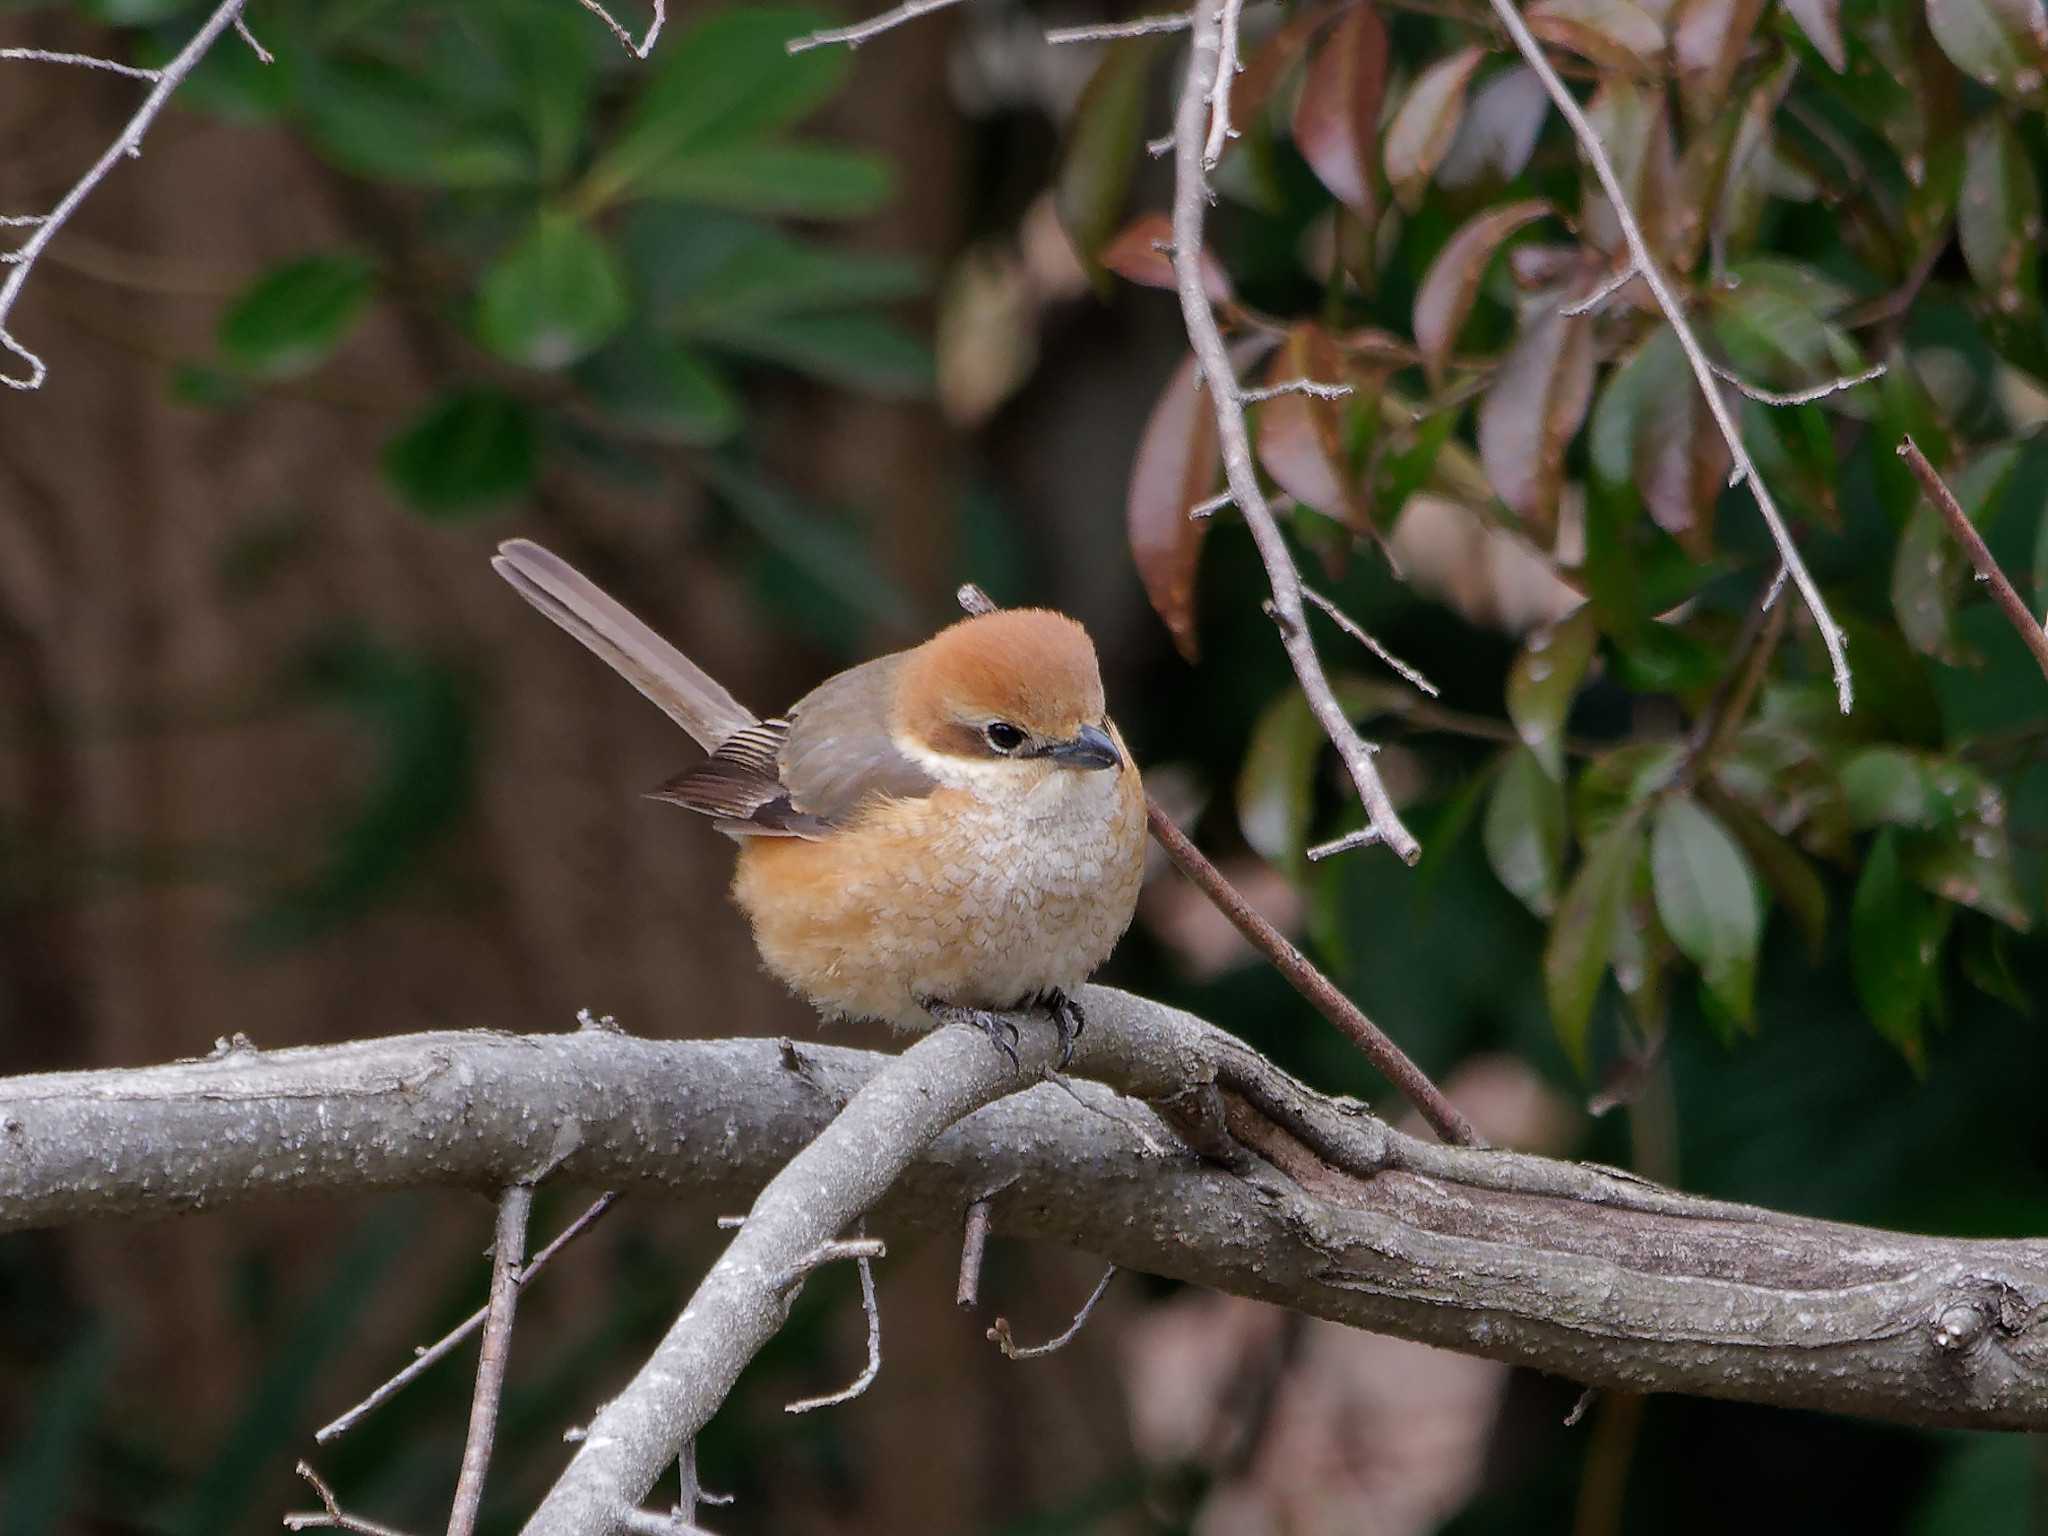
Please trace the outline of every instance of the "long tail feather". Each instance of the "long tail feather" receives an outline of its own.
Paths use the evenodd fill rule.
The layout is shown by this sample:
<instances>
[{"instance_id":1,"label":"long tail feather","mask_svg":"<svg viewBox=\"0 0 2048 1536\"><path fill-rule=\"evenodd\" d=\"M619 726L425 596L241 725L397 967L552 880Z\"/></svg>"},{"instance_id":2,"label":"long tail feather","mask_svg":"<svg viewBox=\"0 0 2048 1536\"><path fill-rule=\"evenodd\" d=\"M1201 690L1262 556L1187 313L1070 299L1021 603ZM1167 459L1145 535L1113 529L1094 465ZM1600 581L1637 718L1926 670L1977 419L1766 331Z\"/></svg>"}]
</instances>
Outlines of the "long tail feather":
<instances>
[{"instance_id":1,"label":"long tail feather","mask_svg":"<svg viewBox=\"0 0 2048 1536\"><path fill-rule=\"evenodd\" d=\"M494 568L529 602L612 667L710 752L758 719L704 671L569 564L538 544L521 539L504 542L493 562Z\"/></svg>"}]
</instances>

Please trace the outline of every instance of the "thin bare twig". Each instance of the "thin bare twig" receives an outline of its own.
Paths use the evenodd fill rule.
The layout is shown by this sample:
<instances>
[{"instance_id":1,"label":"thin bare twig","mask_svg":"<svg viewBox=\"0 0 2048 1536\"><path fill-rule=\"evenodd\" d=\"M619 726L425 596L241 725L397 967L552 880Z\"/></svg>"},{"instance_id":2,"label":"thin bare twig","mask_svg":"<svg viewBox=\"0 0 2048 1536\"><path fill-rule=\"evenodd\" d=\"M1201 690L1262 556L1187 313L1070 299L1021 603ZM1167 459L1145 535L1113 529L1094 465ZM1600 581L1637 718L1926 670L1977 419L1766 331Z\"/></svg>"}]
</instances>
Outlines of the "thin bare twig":
<instances>
[{"instance_id":1,"label":"thin bare twig","mask_svg":"<svg viewBox=\"0 0 2048 1536\"><path fill-rule=\"evenodd\" d=\"M1590 121L1530 32L1514 0L1488 0L1491 7L1571 129L1609 201L1629 251L1634 272L1644 280L1686 356L1710 412L1731 453L1739 477L1747 481L1788 573L1815 621L1833 668L1840 711L1848 714L1853 704L1853 684L1846 654L1846 639L1802 560L1790 532L1747 451L1738 428L1715 383L1713 368L1684 314L1684 308L1660 270L1611 161Z\"/></svg>"},{"instance_id":2,"label":"thin bare twig","mask_svg":"<svg viewBox=\"0 0 2048 1536\"><path fill-rule=\"evenodd\" d=\"M881 1367L880 1322L871 1260L863 1254L857 1258L863 1305L867 1321L867 1362L861 1373L846 1387L830 1394L798 1400L785 1405L785 1413L799 1414L845 1403L862 1395L878 1376Z\"/></svg>"},{"instance_id":3,"label":"thin bare twig","mask_svg":"<svg viewBox=\"0 0 2048 1536\"><path fill-rule=\"evenodd\" d=\"M1313 712L1343 761L1381 841L1410 865L1420 857L1420 846L1401 821L1372 761L1372 750L1350 724L1329 683L1305 621L1299 571L1259 483L1238 386L1204 285L1201 259L1208 194L1202 166L1206 120L1221 53L1221 0L1197 0L1188 68L1176 111L1174 138L1173 265L1184 322L1202 379L1207 383L1229 486L1265 565L1280 623L1282 641Z\"/></svg>"},{"instance_id":4,"label":"thin bare twig","mask_svg":"<svg viewBox=\"0 0 2048 1536\"><path fill-rule=\"evenodd\" d=\"M1100 41L1112 41L1141 36L1169 33L1185 30L1192 24L1188 13L1180 12L1145 17L1126 22L1074 26L1050 29L1043 36L1048 45L1062 45Z\"/></svg>"},{"instance_id":5,"label":"thin bare twig","mask_svg":"<svg viewBox=\"0 0 2048 1536\"><path fill-rule=\"evenodd\" d=\"M1730 369L1718 364L1711 364L1714 374L1734 387L1748 398L1773 407L1790 407L1811 403L1882 377L1887 371L1887 364L1879 363L1855 375L1835 378L1802 390L1781 393L1768 390L1747 381Z\"/></svg>"},{"instance_id":6,"label":"thin bare twig","mask_svg":"<svg viewBox=\"0 0 2048 1536\"><path fill-rule=\"evenodd\" d=\"M1481 1144L1471 1125L1426 1074L1308 959L1285 935L1259 914L1156 803L1147 799L1150 830L1176 864L1254 947L1267 957L1296 990L1357 1046L1377 1070L1388 1079L1445 1142L1469 1146Z\"/></svg>"},{"instance_id":7,"label":"thin bare twig","mask_svg":"<svg viewBox=\"0 0 2048 1536\"><path fill-rule=\"evenodd\" d=\"M24 361L30 370L25 379L0 370L0 384L22 391L40 389L48 370L42 359L11 336L6 322L39 256L71 216L121 159L137 154L145 134L170 97L217 40L239 16L246 0L224 0L174 58L152 76L154 83L143 102L114 141L41 221L27 241L14 253L10 271L0 287L0 348ZM97 67L111 67L122 73L134 73L127 66L109 66L101 60ZM5 50L6 56L35 55L34 51ZM84 55L66 61L78 62Z\"/></svg>"},{"instance_id":8,"label":"thin bare twig","mask_svg":"<svg viewBox=\"0 0 2048 1536\"><path fill-rule=\"evenodd\" d=\"M315 1441L323 1444L339 1437L455 1349L485 1324L490 1311L487 1304L433 1345L419 1350L413 1360L359 1403L316 1432ZM536 1276L558 1253L590 1228L618 1200L618 1192L606 1192L533 1257L517 1276L517 1284L522 1287Z\"/></svg>"},{"instance_id":9,"label":"thin bare twig","mask_svg":"<svg viewBox=\"0 0 2048 1536\"><path fill-rule=\"evenodd\" d=\"M989 1199L985 1197L971 1203L966 1212L962 1250L956 1294L956 1305L966 1311L978 1305L978 1289L991 1222L992 1210Z\"/></svg>"},{"instance_id":10,"label":"thin bare twig","mask_svg":"<svg viewBox=\"0 0 2048 1536\"><path fill-rule=\"evenodd\" d=\"M1218 64L1210 93L1210 119L1203 152L1204 171L1214 171L1220 163L1228 142L1238 134L1230 125L1230 97L1235 78L1243 69L1239 54L1239 33L1243 0L1223 0L1219 20L1220 39Z\"/></svg>"},{"instance_id":11,"label":"thin bare twig","mask_svg":"<svg viewBox=\"0 0 2048 1536\"><path fill-rule=\"evenodd\" d=\"M1046 1343L1034 1346L1016 1346L1007 1319L999 1316L987 1330L986 1337L997 1345L1006 1357L1014 1361L1038 1358L1052 1354L1065 1347L1077 1337L1118 1271L1118 1266L1111 1264L1066 1330Z\"/></svg>"},{"instance_id":12,"label":"thin bare twig","mask_svg":"<svg viewBox=\"0 0 2048 1536\"><path fill-rule=\"evenodd\" d=\"M653 12L648 29L637 43L629 30L616 20L599 0L578 0L579 4L605 24L624 48L636 58L643 60L648 57L665 24L666 16L666 0L653 0Z\"/></svg>"},{"instance_id":13,"label":"thin bare twig","mask_svg":"<svg viewBox=\"0 0 2048 1536\"><path fill-rule=\"evenodd\" d=\"M1305 851L1306 858L1311 862L1316 862L1373 844L1377 836L1368 828L1355 830L1319 844L1309 846Z\"/></svg>"},{"instance_id":14,"label":"thin bare twig","mask_svg":"<svg viewBox=\"0 0 2048 1536\"><path fill-rule=\"evenodd\" d=\"M532 1184L518 1183L505 1189L498 1206L489 1301L468 1430L448 1527L448 1536L473 1536L495 1435L498 1411L509 1355L519 1290L519 1279L534 1194Z\"/></svg>"},{"instance_id":15,"label":"thin bare twig","mask_svg":"<svg viewBox=\"0 0 2048 1536\"><path fill-rule=\"evenodd\" d=\"M638 1536L711 1536L702 1528L678 1516L636 1508L627 1508L619 1512L616 1518L620 1529Z\"/></svg>"},{"instance_id":16,"label":"thin bare twig","mask_svg":"<svg viewBox=\"0 0 2048 1536\"><path fill-rule=\"evenodd\" d=\"M1296 394L1324 400L1334 400L1347 397L1354 393L1353 387L1345 383L1331 383L1302 378L1296 378L1265 386L1238 390L1239 403L1246 405L1262 403L1283 395Z\"/></svg>"},{"instance_id":17,"label":"thin bare twig","mask_svg":"<svg viewBox=\"0 0 2048 1536\"><path fill-rule=\"evenodd\" d=\"M2048 678L2048 632L2029 610L1951 491L1909 435L1900 442L1897 449L1969 558L1979 578L1989 586L1993 597Z\"/></svg>"},{"instance_id":18,"label":"thin bare twig","mask_svg":"<svg viewBox=\"0 0 2048 1536\"><path fill-rule=\"evenodd\" d=\"M129 65L97 56L76 53L16 47L0 48L0 60L38 62L100 70L147 81L155 81L161 78L162 71Z\"/></svg>"},{"instance_id":19,"label":"thin bare twig","mask_svg":"<svg viewBox=\"0 0 2048 1536\"><path fill-rule=\"evenodd\" d=\"M1632 261L1606 280L1584 297L1561 308L1559 313L1566 317L1578 317L1592 312L1618 293L1638 276L1637 270Z\"/></svg>"},{"instance_id":20,"label":"thin bare twig","mask_svg":"<svg viewBox=\"0 0 2048 1536\"><path fill-rule=\"evenodd\" d=\"M903 0L900 4L863 22L841 28L820 30L788 41L785 46L788 53L793 55L823 46L842 45L852 49L898 26L954 4L957 0Z\"/></svg>"},{"instance_id":21,"label":"thin bare twig","mask_svg":"<svg viewBox=\"0 0 2048 1536\"><path fill-rule=\"evenodd\" d=\"M257 39L248 25L245 14L238 14L233 24L238 35L251 50L260 62L267 66L275 63L275 58L265 46Z\"/></svg>"},{"instance_id":22,"label":"thin bare twig","mask_svg":"<svg viewBox=\"0 0 2048 1536\"><path fill-rule=\"evenodd\" d=\"M1190 507L1186 515L1191 520L1202 520L1213 516L1225 508L1234 504L1234 494L1226 489Z\"/></svg>"},{"instance_id":23,"label":"thin bare twig","mask_svg":"<svg viewBox=\"0 0 2048 1536\"><path fill-rule=\"evenodd\" d=\"M1332 600L1304 584L1302 588L1303 596L1322 611L1348 635L1365 646L1405 680L1432 698L1440 696L1438 688L1416 669L1392 654L1379 641L1336 606Z\"/></svg>"},{"instance_id":24,"label":"thin bare twig","mask_svg":"<svg viewBox=\"0 0 2048 1536\"><path fill-rule=\"evenodd\" d=\"M307 1462L301 1460L296 1465L295 1472L312 1487L324 1508L319 1512L293 1512L282 1517L282 1525L292 1531L320 1528L341 1530L359 1536L406 1536L393 1527L348 1514L341 1509L332 1490Z\"/></svg>"}]
</instances>

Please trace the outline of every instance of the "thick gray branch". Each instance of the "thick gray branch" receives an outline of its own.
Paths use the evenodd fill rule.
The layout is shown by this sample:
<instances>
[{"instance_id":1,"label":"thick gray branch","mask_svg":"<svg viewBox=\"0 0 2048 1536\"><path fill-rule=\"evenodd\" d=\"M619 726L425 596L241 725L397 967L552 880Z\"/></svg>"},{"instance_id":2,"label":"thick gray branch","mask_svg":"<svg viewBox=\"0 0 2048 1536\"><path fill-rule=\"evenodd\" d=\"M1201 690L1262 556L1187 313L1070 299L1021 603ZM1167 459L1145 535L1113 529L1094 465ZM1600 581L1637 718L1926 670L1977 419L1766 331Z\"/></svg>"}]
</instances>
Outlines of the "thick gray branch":
<instances>
[{"instance_id":1,"label":"thick gray branch","mask_svg":"<svg viewBox=\"0 0 2048 1536\"><path fill-rule=\"evenodd\" d=\"M1707 1202L1575 1164L1420 1142L1285 1078L1240 1043L1185 1013L1094 987L1076 1069L1159 1101L1172 1118L1221 1088L1234 1127L1286 1170L1254 1159L1241 1174L1178 1152L1165 1120L1094 1083L1035 1088L975 1111L912 1160L871 1215L871 1229L957 1234L962 1211L988 1190L997 1231L1069 1244L1121 1265L1276 1302L1305 1312L1620 1389L1678 1391L1956 1426L2048 1429L2048 1242L1918 1238ZM653 1185L726 1210L757 1193L890 1058L819 1045L785 1050L768 1041L659 1042L588 1030L554 1037L445 1033L118 1071L0 1080L0 1231L118 1215L158 1215L270 1194L456 1184L491 1192L564 1158L559 1177L602 1186ZM970 1076L995 1053L965 1037Z\"/></svg>"}]
</instances>

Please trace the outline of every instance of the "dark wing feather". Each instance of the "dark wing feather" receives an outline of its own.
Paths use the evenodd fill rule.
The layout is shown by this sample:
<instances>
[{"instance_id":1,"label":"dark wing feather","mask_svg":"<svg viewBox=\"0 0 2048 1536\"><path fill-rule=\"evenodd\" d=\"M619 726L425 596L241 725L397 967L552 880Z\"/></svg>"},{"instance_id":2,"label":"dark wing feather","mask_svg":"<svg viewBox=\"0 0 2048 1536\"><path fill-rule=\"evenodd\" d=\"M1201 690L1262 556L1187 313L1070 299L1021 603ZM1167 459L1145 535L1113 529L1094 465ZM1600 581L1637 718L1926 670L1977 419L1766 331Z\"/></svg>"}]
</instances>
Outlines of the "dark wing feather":
<instances>
[{"instance_id":1,"label":"dark wing feather","mask_svg":"<svg viewBox=\"0 0 2048 1536\"><path fill-rule=\"evenodd\" d=\"M888 708L900 655L890 655L840 673L804 697L782 718L765 720L737 732L717 748L712 757L652 791L651 796L716 818L720 830L734 836L762 835L816 837L847 821L872 797L908 798L930 794L936 782L896 748L888 727Z\"/></svg>"}]
</instances>

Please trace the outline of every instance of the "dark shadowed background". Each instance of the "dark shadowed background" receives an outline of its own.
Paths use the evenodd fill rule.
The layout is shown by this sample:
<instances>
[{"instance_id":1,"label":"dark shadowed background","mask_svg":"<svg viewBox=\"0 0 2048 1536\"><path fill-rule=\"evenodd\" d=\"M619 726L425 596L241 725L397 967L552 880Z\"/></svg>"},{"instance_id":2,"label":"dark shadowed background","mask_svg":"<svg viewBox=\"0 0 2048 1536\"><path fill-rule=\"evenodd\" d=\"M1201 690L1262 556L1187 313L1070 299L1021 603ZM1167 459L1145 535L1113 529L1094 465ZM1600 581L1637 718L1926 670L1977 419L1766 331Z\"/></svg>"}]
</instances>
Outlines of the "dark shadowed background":
<instances>
[{"instance_id":1,"label":"dark shadowed background","mask_svg":"<svg viewBox=\"0 0 2048 1536\"><path fill-rule=\"evenodd\" d=\"M834 669L945 623L957 581L1075 613L1098 638L1114 708L1162 800L1498 1140L1627 1165L1699 1192L1929 1232L2039 1235L2048 1224L2041 855L2048 842L2048 691L1890 457L1909 428L1952 476L2038 613L2048 572L2039 238L2043 126L2021 39L1938 36L1916 3L1621 7L1694 42L1646 86L1614 62L1633 22L1610 7L1550 33L1697 282L1720 357L1781 392L1890 361L1885 381L1743 422L1851 635L1860 709L1839 721L1812 626L1795 614L1702 777L1707 833L1644 798L1746 669L1771 552L1652 316L1629 302L1565 341L1541 330L1586 259L1534 236L1471 275L1482 293L1445 386L1427 379L1407 338L1429 264L1479 211L1549 197L1595 251L1612 245L1566 134L1526 91L1477 6L1387 8L1378 83L1302 84L1361 7L1252 7L1256 89L1211 236L1281 374L1333 362L1359 393L1259 429L1311 577L1444 690L1432 708L1332 630L1320 638L1428 855L1414 872L1374 849L1309 866L1301 846L1358 824L1274 642L1250 539L1226 512L1202 549L1184 657L1140 583L1126 512L1175 520L1216 483L1200 444L1154 435L1153 484L1130 484L1147 417L1187 351L1172 297L1104 272L1143 268L1150 241L1111 238L1168 191L1140 141L1166 128L1175 42L1046 48L1043 26L1100 16L970 0L858 50L781 51L832 16L685 4L644 65L569 0L258 0L249 17L275 65L229 37L38 266L8 327L51 364L41 392L0 395L0 1073L168 1061L243 1031L263 1048L428 1028L569 1029L583 1007L651 1036L804 1034L815 1022L763 975L724 891L732 850L704 825L639 797L691 757L674 728L491 575L494 543L523 533L579 562L756 707L776 708ZM1857 1530L1977 1536L2048 1530L2048 1456L2027 1438L1936 1434L1700 1401L1610 1399L1567 1430L1573 1386L1125 1276L1072 1349L1013 1365L951 1303L955 1249L942 1243L882 1263L883 1375L858 1403L792 1420L780 1406L854 1375L865 1335L851 1272L822 1276L702 1441L718 1532L1543 1532ZM0 1533L255 1533L308 1500L290 1472L313 1432L481 1301L491 1208L471 1196L423 1194L265 1207L0 1241ZM559 1436L627 1375L720 1247L714 1212L631 1199L526 1297L485 1524L509 1532L565 1459ZM1327 1089L1398 1103L1173 873L1159 869L1109 979L1195 1008ZM417 1532L444 1518L471 1386L465 1354L315 1459L351 1509ZM0 214L45 210L120 128L140 88L89 70L0 60ZM1437 156L1349 207L1290 104L1334 90L1368 134L1447 59ZM161 61L205 15L185 0L0 1L0 43ZM982 1294L1028 1340L1058 1331L1096 1278L1091 1258L996 1243ZM1734 870L1690 927L1652 867L1673 846ZM1541 660L1576 587L1591 594L1579 670ZM543 1192L536 1242L580 1210L579 1191ZM1626 852L1604 907L1583 850Z\"/></svg>"}]
</instances>

